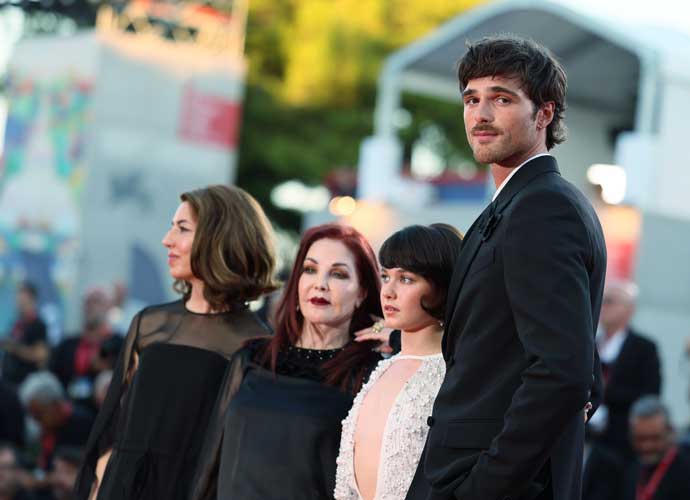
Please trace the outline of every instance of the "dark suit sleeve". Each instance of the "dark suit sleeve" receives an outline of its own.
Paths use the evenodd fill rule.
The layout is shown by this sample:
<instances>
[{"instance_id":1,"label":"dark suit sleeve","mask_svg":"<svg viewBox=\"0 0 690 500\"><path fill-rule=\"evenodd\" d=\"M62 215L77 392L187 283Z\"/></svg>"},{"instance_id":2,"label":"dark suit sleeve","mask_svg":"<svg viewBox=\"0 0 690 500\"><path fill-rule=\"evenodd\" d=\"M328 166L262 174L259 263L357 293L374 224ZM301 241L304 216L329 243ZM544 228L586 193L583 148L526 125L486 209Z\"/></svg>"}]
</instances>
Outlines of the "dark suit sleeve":
<instances>
[{"instance_id":1,"label":"dark suit sleeve","mask_svg":"<svg viewBox=\"0 0 690 500\"><path fill-rule=\"evenodd\" d=\"M579 213L569 200L559 193L541 191L527 194L513 201L513 206L505 221L506 226L502 246L505 286L516 329L528 366L521 374L521 381L505 414L503 429L493 440L489 449L481 453L474 467L454 493L459 500L483 500L513 497L525 491L547 461L552 448L567 425L584 425L582 414L593 383L594 353L594 327L589 272L593 265L593 252L587 229Z\"/></svg>"}]
</instances>

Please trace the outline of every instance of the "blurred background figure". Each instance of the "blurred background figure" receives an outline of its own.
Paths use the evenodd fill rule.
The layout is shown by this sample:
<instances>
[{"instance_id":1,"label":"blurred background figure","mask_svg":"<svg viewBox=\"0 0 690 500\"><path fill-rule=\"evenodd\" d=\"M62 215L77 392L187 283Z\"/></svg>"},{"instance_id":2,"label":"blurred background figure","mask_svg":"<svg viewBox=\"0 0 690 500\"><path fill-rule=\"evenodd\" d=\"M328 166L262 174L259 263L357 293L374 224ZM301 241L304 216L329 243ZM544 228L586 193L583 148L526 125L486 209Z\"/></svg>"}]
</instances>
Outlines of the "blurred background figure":
<instances>
[{"instance_id":1,"label":"blurred background figure","mask_svg":"<svg viewBox=\"0 0 690 500\"><path fill-rule=\"evenodd\" d=\"M15 387L0 378L0 442L4 442L9 443L20 449L24 446L25 440L24 431L24 412L22 407Z\"/></svg>"},{"instance_id":2,"label":"blurred background figure","mask_svg":"<svg viewBox=\"0 0 690 500\"><path fill-rule=\"evenodd\" d=\"M604 293L600 318L600 324L596 342L602 365L604 388L604 396L603 403L589 422L589 430L596 444L608 447L620 454L627 460L633 457L628 438L628 413L634 401L646 394L659 394L661 385L660 364L655 344L635 331L629 324L634 313L638 291L637 286L630 282L613 282L606 285Z\"/></svg>"},{"instance_id":3,"label":"blurred background figure","mask_svg":"<svg viewBox=\"0 0 690 500\"><path fill-rule=\"evenodd\" d=\"M53 351L50 362L50 369L59 379L70 398L86 406L91 406L92 399L94 392L94 379L103 371L112 368L123 342L122 337L113 334L108 319L109 301L103 290L93 290L85 296L83 307L83 329L78 335L69 337L63 340Z\"/></svg>"},{"instance_id":4,"label":"blurred background figure","mask_svg":"<svg viewBox=\"0 0 690 500\"><path fill-rule=\"evenodd\" d=\"M108 295L104 289L96 287L91 289L85 293L82 308L82 318L85 324L97 318L108 318L110 312L114 302Z\"/></svg>"},{"instance_id":5,"label":"blurred background figure","mask_svg":"<svg viewBox=\"0 0 690 500\"><path fill-rule=\"evenodd\" d=\"M690 498L690 457L687 450L678 445L668 409L657 396L649 395L636 401L630 411L630 437L636 459L626 474L623 500L677 500Z\"/></svg>"},{"instance_id":6,"label":"blurred background figure","mask_svg":"<svg viewBox=\"0 0 690 500\"><path fill-rule=\"evenodd\" d=\"M624 470L624 461L618 454L604 446L597 446L592 443L591 436L586 436L583 469L582 498L588 500L620 500L622 491L622 477Z\"/></svg>"},{"instance_id":7,"label":"blurred background figure","mask_svg":"<svg viewBox=\"0 0 690 500\"><path fill-rule=\"evenodd\" d=\"M114 332L120 335L124 335L127 331L132 320L138 311L147 305L133 298L124 282L118 281L113 286L113 291L107 314L108 322Z\"/></svg>"},{"instance_id":8,"label":"blurred background figure","mask_svg":"<svg viewBox=\"0 0 690 500\"><path fill-rule=\"evenodd\" d=\"M46 333L46 326L38 314L38 293L36 287L28 282L24 282L19 287L16 294L16 300L18 311L18 317L12 328L8 337L0 345L5 354L0 359L0 374L2 378L15 385L21 384L27 375L42 368L48 360L49 354Z\"/></svg>"},{"instance_id":9,"label":"blurred background figure","mask_svg":"<svg viewBox=\"0 0 690 500\"><path fill-rule=\"evenodd\" d=\"M0 500L34 500L22 486L22 479L28 475L26 472L21 469L19 462L17 450L11 444L0 442Z\"/></svg>"},{"instance_id":10,"label":"blurred background figure","mask_svg":"<svg viewBox=\"0 0 690 500\"><path fill-rule=\"evenodd\" d=\"M38 425L40 431L39 440L39 455L37 461L37 465L40 470L47 472L52 470L55 450L61 446L85 447L93 420L91 412L72 402L65 395L64 390L57 377L48 371L42 371L29 375L19 390L20 399L26 411Z\"/></svg>"},{"instance_id":11,"label":"blurred background figure","mask_svg":"<svg viewBox=\"0 0 690 500\"><path fill-rule=\"evenodd\" d=\"M75 498L73 494L80 463L83 456L83 449L74 447L61 447L56 450L54 458L54 468L48 479L51 489L52 496L51 500L71 500Z\"/></svg>"}]
</instances>

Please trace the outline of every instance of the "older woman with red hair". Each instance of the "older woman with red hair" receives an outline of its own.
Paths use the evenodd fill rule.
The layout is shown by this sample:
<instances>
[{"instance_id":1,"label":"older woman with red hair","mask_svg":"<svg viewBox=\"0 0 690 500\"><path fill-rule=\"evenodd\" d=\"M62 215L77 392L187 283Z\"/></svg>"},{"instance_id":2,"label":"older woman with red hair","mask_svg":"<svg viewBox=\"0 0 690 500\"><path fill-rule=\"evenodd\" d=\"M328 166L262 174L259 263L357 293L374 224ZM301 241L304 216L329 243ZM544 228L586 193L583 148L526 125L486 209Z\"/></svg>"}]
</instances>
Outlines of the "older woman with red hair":
<instances>
[{"instance_id":1,"label":"older woman with red hair","mask_svg":"<svg viewBox=\"0 0 690 500\"><path fill-rule=\"evenodd\" d=\"M227 407L223 419L209 429L205 446L208 462L199 470L193 495L194 499L229 498L248 500L332 499L341 426L363 381L381 358L374 350L376 342L354 342L354 332L372 325L372 315L381 316L378 268L374 252L362 235L352 228L328 223L308 230L302 238L293 268L277 312L275 336L251 341L238 352L231 366L224 393L218 404Z\"/></svg>"}]
</instances>

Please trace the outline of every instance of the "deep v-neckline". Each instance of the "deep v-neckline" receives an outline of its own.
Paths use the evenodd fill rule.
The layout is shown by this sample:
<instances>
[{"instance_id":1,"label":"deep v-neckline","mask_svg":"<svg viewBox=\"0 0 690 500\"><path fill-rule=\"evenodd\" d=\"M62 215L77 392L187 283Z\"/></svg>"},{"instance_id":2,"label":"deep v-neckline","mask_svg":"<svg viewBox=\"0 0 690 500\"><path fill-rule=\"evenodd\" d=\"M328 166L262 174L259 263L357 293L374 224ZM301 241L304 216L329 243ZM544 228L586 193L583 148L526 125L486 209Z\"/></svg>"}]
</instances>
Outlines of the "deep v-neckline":
<instances>
[{"instance_id":1,"label":"deep v-neckline","mask_svg":"<svg viewBox=\"0 0 690 500\"><path fill-rule=\"evenodd\" d=\"M442 356L441 352L435 354L422 356L399 354L390 359L384 370L381 371L368 389L366 394L359 404L353 432L353 446L352 461L353 485L359 500L364 500L358 485L355 463L356 435L362 408L371 391L395 362L408 359L421 361L418 366L401 386L391 405L385 418L385 422L381 435L378 462L377 464L376 479L373 500L377 500L378 494L381 489L382 473L381 475L384 451L384 443L391 427L390 422L391 417L401 398L405 393L412 380L420 373L426 361Z\"/></svg>"}]
</instances>

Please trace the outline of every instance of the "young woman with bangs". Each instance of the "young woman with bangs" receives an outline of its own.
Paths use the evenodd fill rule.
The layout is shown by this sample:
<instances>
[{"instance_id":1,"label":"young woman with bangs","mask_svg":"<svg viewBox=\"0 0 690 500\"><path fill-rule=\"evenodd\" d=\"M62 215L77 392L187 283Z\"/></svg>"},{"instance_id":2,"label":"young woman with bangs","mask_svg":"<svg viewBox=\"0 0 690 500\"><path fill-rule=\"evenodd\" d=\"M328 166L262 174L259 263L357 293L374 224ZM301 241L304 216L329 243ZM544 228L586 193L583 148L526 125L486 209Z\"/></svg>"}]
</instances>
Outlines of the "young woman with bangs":
<instances>
[{"instance_id":1,"label":"young woman with bangs","mask_svg":"<svg viewBox=\"0 0 690 500\"><path fill-rule=\"evenodd\" d=\"M380 362L355 399L353 406L343 424L334 495L336 500L387 500L404 498L411 483L423 449L428 428L426 421L445 373L445 362L441 353L444 313L450 279L461 244L461 234L450 225L434 224L430 226L409 226L395 233L385 241L379 252L381 268L381 299L386 327L401 330L401 352Z\"/></svg>"},{"instance_id":2,"label":"young woman with bangs","mask_svg":"<svg viewBox=\"0 0 690 500\"><path fill-rule=\"evenodd\" d=\"M105 500L146 499L186 500L190 492L206 428L212 418L218 395L231 357L246 340L268 333L247 306L247 302L275 289L273 277L275 263L270 225L261 208L251 196L239 188L218 185L183 193L169 230L162 241L168 252L168 266L182 300L150 307L139 312L132 322L106 397L90 436L76 487L76 498Z\"/></svg>"}]
</instances>

